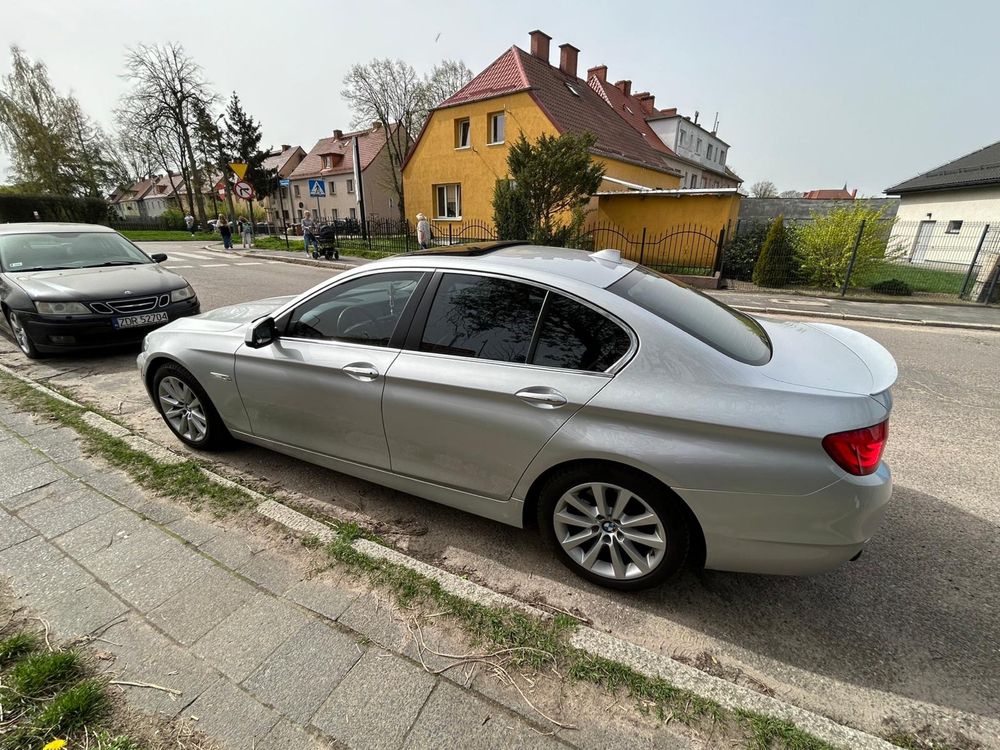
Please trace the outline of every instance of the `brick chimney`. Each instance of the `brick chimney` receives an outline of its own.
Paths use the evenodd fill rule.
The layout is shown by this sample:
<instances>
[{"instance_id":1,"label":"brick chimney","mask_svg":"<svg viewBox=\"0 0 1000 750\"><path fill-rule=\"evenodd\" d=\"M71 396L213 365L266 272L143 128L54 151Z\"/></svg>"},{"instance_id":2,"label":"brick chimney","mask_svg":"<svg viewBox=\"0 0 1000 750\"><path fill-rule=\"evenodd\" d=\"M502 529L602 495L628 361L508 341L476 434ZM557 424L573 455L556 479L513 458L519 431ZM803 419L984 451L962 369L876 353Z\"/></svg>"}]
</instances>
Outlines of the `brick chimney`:
<instances>
[{"instance_id":1,"label":"brick chimney","mask_svg":"<svg viewBox=\"0 0 1000 750\"><path fill-rule=\"evenodd\" d=\"M591 77L595 77L602 83L606 83L607 79L607 65L601 65L588 69L587 74L588 81Z\"/></svg>"},{"instance_id":2,"label":"brick chimney","mask_svg":"<svg viewBox=\"0 0 1000 750\"><path fill-rule=\"evenodd\" d=\"M382 122L379 120L377 120L372 122L372 129L373 131L378 130L382 127Z\"/></svg>"},{"instance_id":3,"label":"brick chimney","mask_svg":"<svg viewBox=\"0 0 1000 750\"><path fill-rule=\"evenodd\" d=\"M292 146L288 144L282 144L280 148L282 152L289 150Z\"/></svg>"},{"instance_id":4,"label":"brick chimney","mask_svg":"<svg viewBox=\"0 0 1000 750\"><path fill-rule=\"evenodd\" d=\"M342 130L338 129L334 129L333 134L334 138L338 139L338 140L343 138L343 134Z\"/></svg>"},{"instance_id":5,"label":"brick chimney","mask_svg":"<svg viewBox=\"0 0 1000 750\"><path fill-rule=\"evenodd\" d=\"M549 59L549 44L552 37L537 29L529 33L530 39L530 51L532 55L548 63Z\"/></svg>"},{"instance_id":6,"label":"brick chimney","mask_svg":"<svg viewBox=\"0 0 1000 750\"><path fill-rule=\"evenodd\" d=\"M653 114L655 110L654 101L655 103L655 96L648 92L643 92L635 95L635 96L643 110L644 113L649 114Z\"/></svg>"},{"instance_id":7,"label":"brick chimney","mask_svg":"<svg viewBox=\"0 0 1000 750\"><path fill-rule=\"evenodd\" d=\"M574 78L577 78L577 66L579 49L568 43L560 45L560 70L565 74Z\"/></svg>"},{"instance_id":8,"label":"brick chimney","mask_svg":"<svg viewBox=\"0 0 1000 750\"><path fill-rule=\"evenodd\" d=\"M631 88L632 82L629 80L620 80L614 84L624 95L629 96L631 95Z\"/></svg>"}]
</instances>

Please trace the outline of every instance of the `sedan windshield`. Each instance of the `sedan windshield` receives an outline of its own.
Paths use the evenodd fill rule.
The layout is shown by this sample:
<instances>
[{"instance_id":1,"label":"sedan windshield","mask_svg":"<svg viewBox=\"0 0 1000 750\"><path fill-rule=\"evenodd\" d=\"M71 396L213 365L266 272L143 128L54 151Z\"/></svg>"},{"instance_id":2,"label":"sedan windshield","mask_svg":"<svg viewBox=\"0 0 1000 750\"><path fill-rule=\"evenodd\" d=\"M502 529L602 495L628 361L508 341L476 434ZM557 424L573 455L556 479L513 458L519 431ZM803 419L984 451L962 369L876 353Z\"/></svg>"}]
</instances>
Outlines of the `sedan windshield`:
<instances>
[{"instance_id":1,"label":"sedan windshield","mask_svg":"<svg viewBox=\"0 0 1000 750\"><path fill-rule=\"evenodd\" d=\"M137 248L118 234L110 232L50 232L0 235L0 269L7 272L21 272L141 264L152 263L150 259Z\"/></svg>"},{"instance_id":2,"label":"sedan windshield","mask_svg":"<svg viewBox=\"0 0 1000 750\"><path fill-rule=\"evenodd\" d=\"M762 327L752 318L676 280L640 266L609 287L612 292L629 300L732 358L751 365L765 365L771 358L771 342Z\"/></svg>"}]
</instances>

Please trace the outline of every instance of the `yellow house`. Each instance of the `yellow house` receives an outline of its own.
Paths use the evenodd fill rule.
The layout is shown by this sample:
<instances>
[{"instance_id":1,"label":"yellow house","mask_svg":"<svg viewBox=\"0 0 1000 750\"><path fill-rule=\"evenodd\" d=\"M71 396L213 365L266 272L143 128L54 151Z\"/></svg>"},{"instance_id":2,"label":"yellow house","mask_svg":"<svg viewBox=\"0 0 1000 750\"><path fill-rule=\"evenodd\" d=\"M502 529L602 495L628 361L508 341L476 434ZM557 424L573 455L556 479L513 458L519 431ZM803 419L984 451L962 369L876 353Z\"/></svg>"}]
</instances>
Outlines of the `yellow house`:
<instances>
[{"instance_id":1,"label":"yellow house","mask_svg":"<svg viewBox=\"0 0 1000 750\"><path fill-rule=\"evenodd\" d=\"M681 173L669 163L663 151L653 146L576 73L578 50L570 44L561 44L559 66L549 64L549 36L540 31L531 32L530 54L514 45L471 81L432 111L404 164L403 175L407 212L411 218L422 212L441 229L450 225L457 236L470 224L493 224L492 200L496 181L508 178L506 162L508 149L523 133L529 141L545 134L592 132L597 138L591 157L605 166L607 178L601 190L628 190L638 186L649 189L679 188Z\"/></svg>"}]
</instances>

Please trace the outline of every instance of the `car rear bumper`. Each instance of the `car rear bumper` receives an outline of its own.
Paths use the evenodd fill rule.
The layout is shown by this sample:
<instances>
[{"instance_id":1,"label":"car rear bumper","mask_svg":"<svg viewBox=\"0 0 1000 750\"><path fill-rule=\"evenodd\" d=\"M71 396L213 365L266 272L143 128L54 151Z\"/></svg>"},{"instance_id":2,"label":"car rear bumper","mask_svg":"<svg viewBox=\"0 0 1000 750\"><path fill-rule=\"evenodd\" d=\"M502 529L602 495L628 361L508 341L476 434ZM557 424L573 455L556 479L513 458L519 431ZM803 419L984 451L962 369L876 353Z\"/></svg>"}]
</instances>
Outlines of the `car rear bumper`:
<instances>
[{"instance_id":1,"label":"car rear bumper","mask_svg":"<svg viewBox=\"0 0 1000 750\"><path fill-rule=\"evenodd\" d=\"M156 312L167 312L168 321L158 324L133 328L117 329L113 327L111 315L95 315L58 319L33 313L19 312L19 319L38 350L44 353L52 353L119 346L140 342L146 334L169 321L200 313L200 303L197 297L158 308Z\"/></svg>"},{"instance_id":2,"label":"car rear bumper","mask_svg":"<svg viewBox=\"0 0 1000 750\"><path fill-rule=\"evenodd\" d=\"M706 567L719 570L782 575L809 575L830 570L855 557L881 525L892 491L892 482L890 468L883 462L875 473L865 477L847 476L812 494L800 496L771 496L703 491L679 491L702 525L706 546Z\"/></svg>"}]
</instances>

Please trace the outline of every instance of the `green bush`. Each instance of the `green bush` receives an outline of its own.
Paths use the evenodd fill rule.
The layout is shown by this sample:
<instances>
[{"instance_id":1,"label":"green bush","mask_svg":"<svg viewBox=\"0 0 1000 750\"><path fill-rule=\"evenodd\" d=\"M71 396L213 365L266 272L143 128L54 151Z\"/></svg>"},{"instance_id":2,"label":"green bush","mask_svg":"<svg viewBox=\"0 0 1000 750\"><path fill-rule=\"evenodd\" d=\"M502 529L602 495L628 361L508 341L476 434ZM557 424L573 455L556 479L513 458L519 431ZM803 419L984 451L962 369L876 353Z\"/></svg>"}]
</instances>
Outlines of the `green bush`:
<instances>
[{"instance_id":1,"label":"green bush","mask_svg":"<svg viewBox=\"0 0 1000 750\"><path fill-rule=\"evenodd\" d=\"M180 210L176 208L168 208L157 218L162 224L163 229L172 230L182 230L187 228L184 222L184 213Z\"/></svg>"},{"instance_id":2,"label":"green bush","mask_svg":"<svg viewBox=\"0 0 1000 750\"><path fill-rule=\"evenodd\" d=\"M836 288L843 284L850 264L853 248L862 219L865 223L853 268L853 274L863 276L892 255L893 251L887 251L887 242L892 222L885 219L885 208L875 208L863 201L857 201L852 206L836 209L825 215L815 215L812 221L804 223L796 232L795 256L803 282L822 288Z\"/></svg>"},{"instance_id":3,"label":"green bush","mask_svg":"<svg viewBox=\"0 0 1000 750\"><path fill-rule=\"evenodd\" d=\"M880 294L896 296L911 296L913 292L912 288L905 282L894 278L878 282L871 286L872 291Z\"/></svg>"},{"instance_id":4,"label":"green bush","mask_svg":"<svg viewBox=\"0 0 1000 750\"><path fill-rule=\"evenodd\" d=\"M70 196L50 195L37 195L18 193L0 192L0 223L15 222L28 222L35 221L34 212L38 212L40 221L103 223L110 217L107 203L102 198L82 198Z\"/></svg>"},{"instance_id":5,"label":"green bush","mask_svg":"<svg viewBox=\"0 0 1000 750\"><path fill-rule=\"evenodd\" d=\"M494 214L493 218L499 240L509 240L526 241L530 238L532 230L531 226L530 209L523 191L518 190L516 183L510 180L497 180L494 190L493 204Z\"/></svg>"},{"instance_id":6,"label":"green bush","mask_svg":"<svg viewBox=\"0 0 1000 750\"><path fill-rule=\"evenodd\" d=\"M753 270L752 281L756 286L771 288L780 288L787 284L792 274L793 254L785 230L783 216L779 215L771 224L761 249L759 258Z\"/></svg>"},{"instance_id":7,"label":"green bush","mask_svg":"<svg viewBox=\"0 0 1000 750\"><path fill-rule=\"evenodd\" d=\"M726 244L724 254L723 276L729 279L750 281L768 230L768 223L754 221L749 224Z\"/></svg>"}]
</instances>

